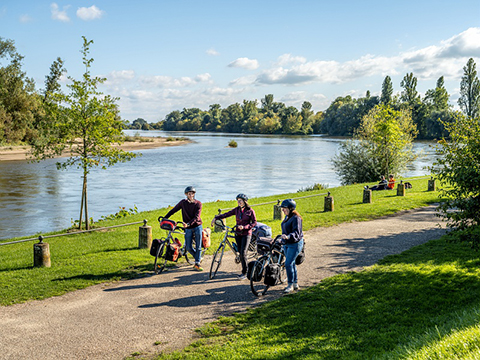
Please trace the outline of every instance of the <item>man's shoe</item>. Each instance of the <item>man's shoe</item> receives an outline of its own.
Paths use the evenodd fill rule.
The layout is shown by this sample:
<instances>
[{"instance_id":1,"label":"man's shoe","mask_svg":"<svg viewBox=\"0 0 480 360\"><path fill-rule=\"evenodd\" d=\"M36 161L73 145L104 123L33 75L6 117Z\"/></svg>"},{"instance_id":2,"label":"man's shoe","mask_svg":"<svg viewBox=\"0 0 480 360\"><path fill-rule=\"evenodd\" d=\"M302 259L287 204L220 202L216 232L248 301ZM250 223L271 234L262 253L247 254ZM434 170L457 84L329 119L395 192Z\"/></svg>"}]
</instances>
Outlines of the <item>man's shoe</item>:
<instances>
[{"instance_id":1,"label":"man's shoe","mask_svg":"<svg viewBox=\"0 0 480 360\"><path fill-rule=\"evenodd\" d=\"M290 284L284 289L284 293L289 293L293 291L293 286L294 285Z\"/></svg>"},{"instance_id":2,"label":"man's shoe","mask_svg":"<svg viewBox=\"0 0 480 360\"><path fill-rule=\"evenodd\" d=\"M246 280L247 278L246 274L240 274L239 276L238 274L238 279L241 280Z\"/></svg>"},{"instance_id":3,"label":"man's shoe","mask_svg":"<svg viewBox=\"0 0 480 360\"><path fill-rule=\"evenodd\" d=\"M195 264L194 266L194 270L199 271L203 271L203 269L199 264Z\"/></svg>"},{"instance_id":4,"label":"man's shoe","mask_svg":"<svg viewBox=\"0 0 480 360\"><path fill-rule=\"evenodd\" d=\"M296 283L294 283L293 286L293 290L299 290L299 285Z\"/></svg>"}]
</instances>

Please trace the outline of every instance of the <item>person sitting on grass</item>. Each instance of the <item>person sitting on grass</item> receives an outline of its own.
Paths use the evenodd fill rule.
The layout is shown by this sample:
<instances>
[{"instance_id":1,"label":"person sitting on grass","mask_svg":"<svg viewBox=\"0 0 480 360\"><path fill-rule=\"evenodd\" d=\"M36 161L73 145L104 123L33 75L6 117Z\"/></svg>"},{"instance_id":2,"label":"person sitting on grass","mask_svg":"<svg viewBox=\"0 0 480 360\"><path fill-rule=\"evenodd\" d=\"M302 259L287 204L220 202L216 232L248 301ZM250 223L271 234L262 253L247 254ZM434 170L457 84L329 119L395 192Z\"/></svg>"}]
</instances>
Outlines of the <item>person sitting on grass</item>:
<instances>
[{"instance_id":1,"label":"person sitting on grass","mask_svg":"<svg viewBox=\"0 0 480 360\"><path fill-rule=\"evenodd\" d=\"M380 190L384 190L386 189L388 184L387 180L386 180L384 175L382 175L381 178L381 180L378 185L373 186L370 188L367 187L369 186L365 186L365 189L368 189L374 191Z\"/></svg>"},{"instance_id":2,"label":"person sitting on grass","mask_svg":"<svg viewBox=\"0 0 480 360\"><path fill-rule=\"evenodd\" d=\"M390 173L387 187L388 190L393 190L395 186L395 180L393 175L391 174Z\"/></svg>"}]
</instances>

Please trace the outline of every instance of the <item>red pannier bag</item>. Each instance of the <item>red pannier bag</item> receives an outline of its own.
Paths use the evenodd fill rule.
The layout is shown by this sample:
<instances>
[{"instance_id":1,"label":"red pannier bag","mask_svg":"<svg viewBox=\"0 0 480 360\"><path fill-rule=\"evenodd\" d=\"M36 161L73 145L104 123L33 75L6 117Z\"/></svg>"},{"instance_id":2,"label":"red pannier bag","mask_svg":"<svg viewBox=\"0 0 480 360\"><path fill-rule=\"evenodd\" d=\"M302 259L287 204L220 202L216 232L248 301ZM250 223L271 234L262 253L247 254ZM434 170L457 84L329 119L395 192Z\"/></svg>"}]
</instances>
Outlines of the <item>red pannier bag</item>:
<instances>
[{"instance_id":1,"label":"red pannier bag","mask_svg":"<svg viewBox=\"0 0 480 360\"><path fill-rule=\"evenodd\" d=\"M210 228L205 228L207 229L203 229L202 234L202 247L204 248L208 248L212 245L211 244L210 238L211 232Z\"/></svg>"},{"instance_id":2,"label":"red pannier bag","mask_svg":"<svg viewBox=\"0 0 480 360\"><path fill-rule=\"evenodd\" d=\"M160 223L160 227L165 230L172 231L175 229L177 223L175 221L168 219L162 219Z\"/></svg>"}]
</instances>

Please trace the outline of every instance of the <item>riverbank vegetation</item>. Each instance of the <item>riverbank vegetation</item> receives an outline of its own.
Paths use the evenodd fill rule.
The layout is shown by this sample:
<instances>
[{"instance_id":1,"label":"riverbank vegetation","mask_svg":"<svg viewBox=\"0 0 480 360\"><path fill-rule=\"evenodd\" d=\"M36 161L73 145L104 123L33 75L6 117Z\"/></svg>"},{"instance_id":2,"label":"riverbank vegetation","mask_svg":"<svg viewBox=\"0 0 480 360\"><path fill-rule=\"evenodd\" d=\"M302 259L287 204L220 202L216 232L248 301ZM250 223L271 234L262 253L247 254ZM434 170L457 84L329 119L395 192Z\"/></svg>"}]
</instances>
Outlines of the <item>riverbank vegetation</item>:
<instances>
[{"instance_id":1,"label":"riverbank vegetation","mask_svg":"<svg viewBox=\"0 0 480 360\"><path fill-rule=\"evenodd\" d=\"M413 73L407 73L401 82L401 92L395 96L391 78L387 75L381 87L381 96L372 96L369 90L364 97L354 98L350 96L338 97L323 111L313 112L311 102L304 101L299 109L274 100L274 94L267 94L259 103L255 100L243 100L243 103L236 103L223 108L218 104L212 104L207 111L196 108L185 108L181 111L176 110L166 115L164 120L156 123L149 123L142 119L136 119L129 128L146 130L153 129L160 129L168 131L206 131L236 133L279 134L326 134L332 136L351 136L355 133L364 117L378 105L388 106L395 111L409 111L418 132L418 139L437 139L448 135L444 124L451 123L459 112L454 110L449 102L450 95L444 85L443 75L438 79L435 88L427 90L423 99L417 91L417 79ZM480 89L474 60L470 59L464 68L458 104L465 115L476 117L480 108Z\"/></svg>"},{"instance_id":2,"label":"riverbank vegetation","mask_svg":"<svg viewBox=\"0 0 480 360\"><path fill-rule=\"evenodd\" d=\"M153 260L147 249L138 249L139 224L108 230L45 239L50 245L52 268L32 268L32 242L19 243L0 247L0 305L9 305L35 299L43 299L100 283L153 274ZM329 226L350 221L364 221L395 213L402 210L417 208L438 201L438 192L427 192L427 179L411 180L413 186L406 197L397 197L394 191L381 191L374 193L374 204L362 204L363 184L328 189L335 200L335 212L323 212L324 196L312 197L298 199L297 203L302 212L305 230L321 226ZM110 220L102 221L100 225L109 226L142 221L145 218L153 228L153 237L158 238L165 235L164 231L159 229L157 219L159 215L164 215L169 209L161 209L121 217L116 216ZM279 220L273 220L273 204L254 207L258 221L265 223L272 227L274 234L281 233ZM220 201L203 204L202 218L205 224L209 224L219 208L223 209L236 206L234 201ZM326 189L251 199L250 204L269 202L285 198L296 198L305 195L326 194ZM206 254L212 254L220 239L218 234L214 234L211 247ZM173 219L180 220L179 214L175 214Z\"/></svg>"}]
</instances>

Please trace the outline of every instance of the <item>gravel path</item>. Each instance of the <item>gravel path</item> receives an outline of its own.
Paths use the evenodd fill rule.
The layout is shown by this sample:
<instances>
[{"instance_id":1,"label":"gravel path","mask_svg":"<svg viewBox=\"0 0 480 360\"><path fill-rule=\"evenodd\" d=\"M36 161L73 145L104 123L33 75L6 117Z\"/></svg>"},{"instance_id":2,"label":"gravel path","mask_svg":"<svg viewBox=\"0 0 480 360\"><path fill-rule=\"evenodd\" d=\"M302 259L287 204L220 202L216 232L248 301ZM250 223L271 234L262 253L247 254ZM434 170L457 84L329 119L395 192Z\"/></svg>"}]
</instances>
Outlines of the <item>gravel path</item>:
<instances>
[{"instance_id":1,"label":"gravel path","mask_svg":"<svg viewBox=\"0 0 480 360\"><path fill-rule=\"evenodd\" d=\"M233 257L228 253L215 280L207 280L211 257L207 257L203 264L205 271L201 273L192 271L190 266L177 267L159 275L108 284L102 284L49 299L0 308L0 359L121 359L135 352L146 354L188 345L196 335L194 329L221 316L243 311L249 307L281 296L282 286L271 288L264 299L257 299L251 293L248 281L236 280L240 265L234 264ZM438 226L439 218L434 216L434 206L371 221L349 223L327 228L316 228L305 233L307 258L299 268L299 285L303 287L315 285L325 278L349 271L360 271L363 267L372 265L385 256L401 252L414 246L439 237L446 231Z\"/></svg>"}]
</instances>

